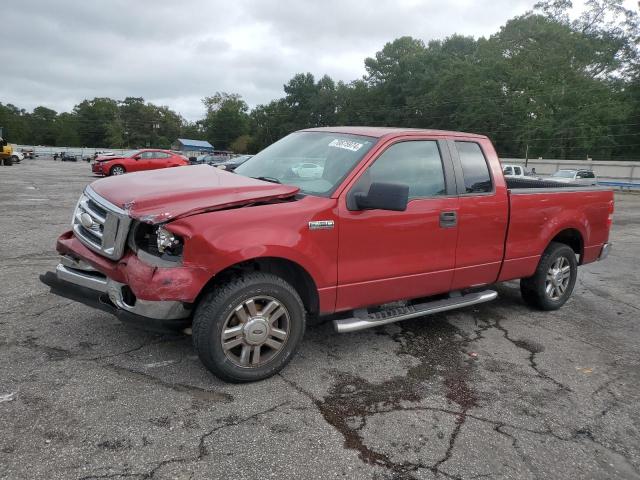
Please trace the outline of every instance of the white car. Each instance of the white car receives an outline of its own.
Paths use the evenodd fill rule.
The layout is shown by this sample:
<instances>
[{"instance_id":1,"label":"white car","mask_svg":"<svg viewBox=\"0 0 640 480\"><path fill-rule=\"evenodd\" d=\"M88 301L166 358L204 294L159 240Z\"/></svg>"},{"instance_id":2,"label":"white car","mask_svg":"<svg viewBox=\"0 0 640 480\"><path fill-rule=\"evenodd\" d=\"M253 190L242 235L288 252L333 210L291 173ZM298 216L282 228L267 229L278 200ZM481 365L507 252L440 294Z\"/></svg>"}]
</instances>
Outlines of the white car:
<instances>
[{"instance_id":1,"label":"white car","mask_svg":"<svg viewBox=\"0 0 640 480\"><path fill-rule=\"evenodd\" d=\"M291 167L291 169L298 177L303 178L321 178L323 171L323 167L313 163L299 163Z\"/></svg>"},{"instance_id":2,"label":"white car","mask_svg":"<svg viewBox=\"0 0 640 480\"><path fill-rule=\"evenodd\" d=\"M12 152L11 159L14 164L19 163L25 158L25 155L21 152L14 146L12 148Z\"/></svg>"},{"instance_id":3,"label":"white car","mask_svg":"<svg viewBox=\"0 0 640 480\"><path fill-rule=\"evenodd\" d=\"M519 165L505 164L503 167L503 173L505 177L514 177L525 178L525 177L538 178L533 176L536 175L530 173L523 167Z\"/></svg>"},{"instance_id":4,"label":"white car","mask_svg":"<svg viewBox=\"0 0 640 480\"><path fill-rule=\"evenodd\" d=\"M564 169L561 169L552 174L550 178L551 180L563 183L572 183L580 185L597 185L597 178L595 174L592 170Z\"/></svg>"}]
</instances>

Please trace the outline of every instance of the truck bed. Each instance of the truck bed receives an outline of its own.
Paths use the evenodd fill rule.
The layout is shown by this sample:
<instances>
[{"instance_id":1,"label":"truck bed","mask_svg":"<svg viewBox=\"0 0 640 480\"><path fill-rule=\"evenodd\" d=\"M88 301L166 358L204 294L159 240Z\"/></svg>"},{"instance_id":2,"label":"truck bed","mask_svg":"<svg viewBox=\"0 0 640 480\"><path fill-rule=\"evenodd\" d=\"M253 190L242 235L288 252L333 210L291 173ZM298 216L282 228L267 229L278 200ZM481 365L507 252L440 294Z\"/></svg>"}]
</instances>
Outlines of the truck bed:
<instances>
[{"instance_id":1,"label":"truck bed","mask_svg":"<svg viewBox=\"0 0 640 480\"><path fill-rule=\"evenodd\" d=\"M540 180L528 178L505 177L506 185L509 190L528 189L534 189L571 188L578 188L583 189L590 186L559 182L551 180Z\"/></svg>"},{"instance_id":2,"label":"truck bed","mask_svg":"<svg viewBox=\"0 0 640 480\"><path fill-rule=\"evenodd\" d=\"M607 187L565 184L558 182L521 179L507 179L509 202L509 224L505 241L504 261L499 280L502 281L531 276L537 267L540 257L551 240L560 235L574 239L576 248L580 253L579 263L584 264L597 260L603 245L607 242L613 207L613 191Z\"/></svg>"}]
</instances>

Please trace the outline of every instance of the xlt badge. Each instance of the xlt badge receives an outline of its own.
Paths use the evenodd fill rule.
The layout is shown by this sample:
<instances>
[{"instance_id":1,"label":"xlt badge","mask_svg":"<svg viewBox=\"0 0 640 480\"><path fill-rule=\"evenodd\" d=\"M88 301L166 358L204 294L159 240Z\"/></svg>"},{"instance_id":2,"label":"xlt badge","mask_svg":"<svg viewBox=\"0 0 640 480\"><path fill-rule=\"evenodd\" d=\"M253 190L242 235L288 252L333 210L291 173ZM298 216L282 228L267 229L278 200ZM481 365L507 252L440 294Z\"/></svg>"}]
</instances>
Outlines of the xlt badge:
<instances>
[{"instance_id":1,"label":"xlt badge","mask_svg":"<svg viewBox=\"0 0 640 480\"><path fill-rule=\"evenodd\" d=\"M335 228L334 227L334 220L320 220L316 221L310 221L308 224L310 230L331 229Z\"/></svg>"}]
</instances>

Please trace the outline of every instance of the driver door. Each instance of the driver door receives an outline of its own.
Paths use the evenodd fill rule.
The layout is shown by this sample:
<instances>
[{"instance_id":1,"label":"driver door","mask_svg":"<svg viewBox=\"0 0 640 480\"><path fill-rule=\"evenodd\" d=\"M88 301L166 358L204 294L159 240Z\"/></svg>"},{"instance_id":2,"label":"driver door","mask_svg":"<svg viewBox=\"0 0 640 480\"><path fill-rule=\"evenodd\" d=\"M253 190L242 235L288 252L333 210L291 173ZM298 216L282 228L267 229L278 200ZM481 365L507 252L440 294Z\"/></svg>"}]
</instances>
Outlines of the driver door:
<instances>
[{"instance_id":1,"label":"driver door","mask_svg":"<svg viewBox=\"0 0 640 480\"><path fill-rule=\"evenodd\" d=\"M449 291L453 277L458 230L457 225L458 198L455 193L454 175L446 144L432 139L418 139L411 137L388 145L358 178L346 189L339 202L339 229L337 311L341 311L403 299L415 298ZM372 182L387 182L407 184L409 188L409 201L405 211L355 210L347 199L355 192L366 192Z\"/></svg>"},{"instance_id":2,"label":"driver door","mask_svg":"<svg viewBox=\"0 0 640 480\"><path fill-rule=\"evenodd\" d=\"M139 152L138 157L133 165L132 171L140 171L149 169L150 167L151 158L153 154L153 152L148 151L144 151L140 153Z\"/></svg>"}]
</instances>

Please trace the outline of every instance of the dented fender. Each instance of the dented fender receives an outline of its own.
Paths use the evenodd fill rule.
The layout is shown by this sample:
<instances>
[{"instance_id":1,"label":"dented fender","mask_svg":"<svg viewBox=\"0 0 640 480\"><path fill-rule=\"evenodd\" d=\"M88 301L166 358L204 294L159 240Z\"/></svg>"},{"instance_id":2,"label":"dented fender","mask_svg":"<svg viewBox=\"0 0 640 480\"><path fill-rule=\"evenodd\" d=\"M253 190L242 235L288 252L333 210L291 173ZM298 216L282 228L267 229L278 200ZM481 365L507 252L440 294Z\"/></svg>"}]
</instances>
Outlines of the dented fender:
<instances>
[{"instance_id":1,"label":"dented fender","mask_svg":"<svg viewBox=\"0 0 640 480\"><path fill-rule=\"evenodd\" d=\"M213 277L213 272L203 266L195 266L159 267L147 264L138 258L134 252L128 251L119 261L114 262L103 257L88 249L69 230L59 237L57 243L57 251L62 255L69 255L84 261L111 279L128 285L136 296L142 300L155 301L179 301L189 303L193 303L206 284Z\"/></svg>"}]
</instances>

